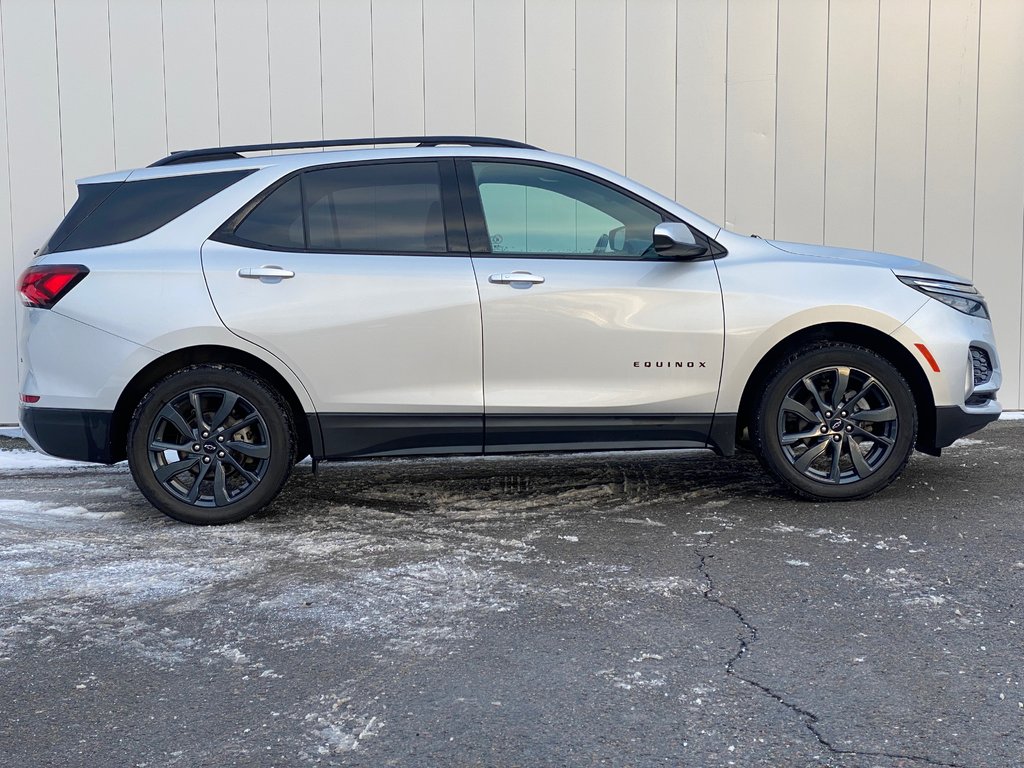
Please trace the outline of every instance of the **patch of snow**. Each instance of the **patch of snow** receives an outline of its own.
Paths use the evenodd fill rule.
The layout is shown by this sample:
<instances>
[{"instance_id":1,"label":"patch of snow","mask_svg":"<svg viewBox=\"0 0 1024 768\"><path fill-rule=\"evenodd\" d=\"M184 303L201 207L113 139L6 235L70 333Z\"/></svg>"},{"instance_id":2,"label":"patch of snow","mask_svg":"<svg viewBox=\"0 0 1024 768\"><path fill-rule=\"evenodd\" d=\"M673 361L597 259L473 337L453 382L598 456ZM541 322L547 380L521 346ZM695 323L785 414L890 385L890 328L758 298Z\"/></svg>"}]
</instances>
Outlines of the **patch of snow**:
<instances>
[{"instance_id":1,"label":"patch of snow","mask_svg":"<svg viewBox=\"0 0 1024 768\"><path fill-rule=\"evenodd\" d=\"M645 518L641 519L637 518L616 517L610 519L616 522L656 527L665 527L664 523L652 520L649 518Z\"/></svg>"},{"instance_id":2,"label":"patch of snow","mask_svg":"<svg viewBox=\"0 0 1024 768\"><path fill-rule=\"evenodd\" d=\"M574 535L561 535L557 538L574 543L579 541L579 537Z\"/></svg>"},{"instance_id":3,"label":"patch of snow","mask_svg":"<svg viewBox=\"0 0 1024 768\"><path fill-rule=\"evenodd\" d=\"M87 467L97 468L96 464L74 461L50 456L30 450L16 449L0 451L0 471L15 471L44 469L48 470Z\"/></svg>"},{"instance_id":4,"label":"patch of snow","mask_svg":"<svg viewBox=\"0 0 1024 768\"><path fill-rule=\"evenodd\" d=\"M809 562L795 559L791 559L786 561L787 565L798 567L807 567L811 564Z\"/></svg>"},{"instance_id":5,"label":"patch of snow","mask_svg":"<svg viewBox=\"0 0 1024 768\"><path fill-rule=\"evenodd\" d=\"M9 519L28 516L33 518L42 515L59 518L75 518L97 520L116 518L125 516L123 512L93 512L83 507L75 506L51 507L44 503L13 499L0 499L0 515Z\"/></svg>"},{"instance_id":6,"label":"patch of snow","mask_svg":"<svg viewBox=\"0 0 1024 768\"><path fill-rule=\"evenodd\" d=\"M21 428L17 426L4 426L0 428L0 437L17 438L23 438L23 432Z\"/></svg>"},{"instance_id":7,"label":"patch of snow","mask_svg":"<svg viewBox=\"0 0 1024 768\"><path fill-rule=\"evenodd\" d=\"M1024 420L1024 411L1003 411L1000 416L1000 420Z\"/></svg>"}]
</instances>

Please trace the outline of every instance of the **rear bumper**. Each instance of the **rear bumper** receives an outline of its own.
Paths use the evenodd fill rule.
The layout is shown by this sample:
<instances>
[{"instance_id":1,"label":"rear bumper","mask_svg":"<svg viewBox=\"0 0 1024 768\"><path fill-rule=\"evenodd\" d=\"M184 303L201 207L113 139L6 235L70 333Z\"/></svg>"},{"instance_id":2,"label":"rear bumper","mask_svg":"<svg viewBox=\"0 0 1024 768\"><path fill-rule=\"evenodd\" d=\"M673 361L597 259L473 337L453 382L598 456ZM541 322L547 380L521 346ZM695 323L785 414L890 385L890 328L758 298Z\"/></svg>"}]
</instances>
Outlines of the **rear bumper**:
<instances>
[{"instance_id":1,"label":"rear bumper","mask_svg":"<svg viewBox=\"0 0 1024 768\"><path fill-rule=\"evenodd\" d=\"M967 411L957 406L941 406L936 408L935 441L934 448L939 449L949 446L956 440L979 430L999 418L1000 412L998 406L986 412L975 412Z\"/></svg>"},{"instance_id":2,"label":"rear bumper","mask_svg":"<svg viewBox=\"0 0 1024 768\"><path fill-rule=\"evenodd\" d=\"M112 450L111 441L113 412L101 411L21 407L19 411L19 420L28 441L39 451L57 457L75 460L108 464L114 463L122 458Z\"/></svg>"}]
</instances>

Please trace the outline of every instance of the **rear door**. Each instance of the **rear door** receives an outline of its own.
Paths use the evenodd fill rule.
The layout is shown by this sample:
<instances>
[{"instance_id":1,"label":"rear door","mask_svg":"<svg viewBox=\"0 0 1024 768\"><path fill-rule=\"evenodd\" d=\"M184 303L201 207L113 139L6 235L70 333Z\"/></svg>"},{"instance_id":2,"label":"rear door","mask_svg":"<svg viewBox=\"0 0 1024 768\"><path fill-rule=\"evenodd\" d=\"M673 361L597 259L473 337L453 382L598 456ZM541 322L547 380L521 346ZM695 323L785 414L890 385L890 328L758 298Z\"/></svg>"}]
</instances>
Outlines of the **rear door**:
<instances>
[{"instance_id":1,"label":"rear door","mask_svg":"<svg viewBox=\"0 0 1024 768\"><path fill-rule=\"evenodd\" d=\"M241 211L203 246L204 271L213 301L225 325L238 335L267 349L291 368L307 387L318 411L326 456L391 455L427 450L445 453L481 451L482 439L481 326L478 295L457 199L443 193L445 178L454 192L454 167L451 160L428 159L350 164L309 169L281 180Z\"/></svg>"},{"instance_id":2,"label":"rear door","mask_svg":"<svg viewBox=\"0 0 1024 768\"><path fill-rule=\"evenodd\" d=\"M484 346L485 452L501 452L542 448L679 447L704 446L709 436L721 376L724 332L721 292L714 260L684 261L659 256L653 249L653 228L669 215L605 180L562 167L520 161L458 160L458 169L482 307Z\"/></svg>"}]
</instances>

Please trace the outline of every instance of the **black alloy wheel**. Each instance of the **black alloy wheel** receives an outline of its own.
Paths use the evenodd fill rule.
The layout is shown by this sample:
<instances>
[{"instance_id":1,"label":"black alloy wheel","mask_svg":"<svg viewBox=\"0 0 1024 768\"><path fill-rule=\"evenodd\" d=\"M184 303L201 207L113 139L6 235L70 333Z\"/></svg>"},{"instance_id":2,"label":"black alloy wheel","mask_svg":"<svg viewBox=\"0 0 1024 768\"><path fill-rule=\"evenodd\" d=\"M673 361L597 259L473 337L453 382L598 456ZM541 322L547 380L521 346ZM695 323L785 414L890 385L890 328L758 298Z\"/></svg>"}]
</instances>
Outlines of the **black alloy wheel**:
<instances>
[{"instance_id":1,"label":"black alloy wheel","mask_svg":"<svg viewBox=\"0 0 1024 768\"><path fill-rule=\"evenodd\" d=\"M267 384L243 369L199 366L175 373L158 384L141 402L133 419L129 437L129 463L141 491L159 509L175 519L195 524L214 524L239 521L266 505L279 491L287 477L294 459L295 445L289 409Z\"/></svg>"},{"instance_id":2,"label":"black alloy wheel","mask_svg":"<svg viewBox=\"0 0 1024 768\"><path fill-rule=\"evenodd\" d=\"M759 457L770 472L800 495L823 499L854 499L873 494L893 481L906 465L916 440L917 414L910 387L890 362L868 349L845 344L823 343L806 349L790 357L774 370L755 415L752 434Z\"/></svg>"}]
</instances>

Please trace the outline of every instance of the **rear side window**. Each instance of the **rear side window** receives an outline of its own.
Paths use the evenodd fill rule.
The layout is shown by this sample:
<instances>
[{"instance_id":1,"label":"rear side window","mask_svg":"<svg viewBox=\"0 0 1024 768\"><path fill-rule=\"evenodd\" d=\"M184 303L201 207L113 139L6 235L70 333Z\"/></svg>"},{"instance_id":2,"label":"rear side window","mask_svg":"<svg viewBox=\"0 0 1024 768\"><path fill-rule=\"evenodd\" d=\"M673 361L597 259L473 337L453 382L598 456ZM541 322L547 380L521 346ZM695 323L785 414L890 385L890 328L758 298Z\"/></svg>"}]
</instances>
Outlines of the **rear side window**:
<instances>
[{"instance_id":1,"label":"rear side window","mask_svg":"<svg viewBox=\"0 0 1024 768\"><path fill-rule=\"evenodd\" d=\"M277 249L340 252L411 253L444 253L447 249L439 168L436 162L403 162L323 168L304 172L275 189L246 216L234 231L234 238L248 243Z\"/></svg>"},{"instance_id":2,"label":"rear side window","mask_svg":"<svg viewBox=\"0 0 1024 768\"><path fill-rule=\"evenodd\" d=\"M253 170L245 170L169 177L164 178L81 186L79 199L43 249L43 253L57 252L91 248L130 241L151 233L232 184L250 174Z\"/></svg>"}]
</instances>

